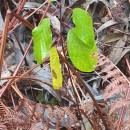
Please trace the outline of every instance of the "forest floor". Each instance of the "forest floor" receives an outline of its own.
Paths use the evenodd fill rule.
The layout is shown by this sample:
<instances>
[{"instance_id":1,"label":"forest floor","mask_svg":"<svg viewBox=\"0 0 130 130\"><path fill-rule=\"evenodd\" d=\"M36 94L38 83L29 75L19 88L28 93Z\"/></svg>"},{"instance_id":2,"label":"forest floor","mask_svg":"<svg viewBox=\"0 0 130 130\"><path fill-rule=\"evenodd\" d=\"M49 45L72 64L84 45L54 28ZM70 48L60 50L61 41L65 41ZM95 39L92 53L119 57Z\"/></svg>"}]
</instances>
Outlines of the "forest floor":
<instances>
[{"instance_id":1,"label":"forest floor","mask_svg":"<svg viewBox=\"0 0 130 130\"><path fill-rule=\"evenodd\" d=\"M130 130L130 100L129 96L130 78L130 0L46 0L0 0L0 82L0 130L66 130ZM52 48L55 54L45 55L43 59L44 52L48 51L48 46L42 44L51 42L50 47L53 46ZM86 11L91 16L87 18L88 23L86 25L81 13ZM89 59L89 53L94 50L92 47L96 45L98 52L94 53ZM93 66L93 56L99 57L97 63ZM50 19L50 26L41 21ZM72 31L76 32L72 40L70 40ZM88 60L82 65L84 56ZM78 8L80 12L74 13L74 9ZM85 65L89 64L89 69L86 71ZM69 46L68 42L72 42L74 46ZM82 32L76 33L77 27ZM88 42L84 43L84 38ZM57 62L52 64L53 60ZM52 41L48 41L49 37ZM54 48L56 48L56 53ZM59 71L61 67L61 72Z\"/></svg>"}]
</instances>

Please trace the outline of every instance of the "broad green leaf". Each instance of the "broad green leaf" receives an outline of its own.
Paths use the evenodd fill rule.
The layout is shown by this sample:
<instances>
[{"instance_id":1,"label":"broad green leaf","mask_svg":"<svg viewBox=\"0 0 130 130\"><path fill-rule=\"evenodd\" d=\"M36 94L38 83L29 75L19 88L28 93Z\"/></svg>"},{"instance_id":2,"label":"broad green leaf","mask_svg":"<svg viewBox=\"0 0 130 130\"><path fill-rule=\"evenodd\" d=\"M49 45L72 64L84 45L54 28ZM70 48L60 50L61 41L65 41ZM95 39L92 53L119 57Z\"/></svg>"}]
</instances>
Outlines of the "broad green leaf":
<instances>
[{"instance_id":1,"label":"broad green leaf","mask_svg":"<svg viewBox=\"0 0 130 130\"><path fill-rule=\"evenodd\" d=\"M86 12L86 11L79 8L75 8L73 12L73 17L72 15L73 21L76 27L75 30L76 33L80 40L81 39L86 45L87 43L88 47L93 48L94 43L95 45L94 36L94 31L92 21L92 19L88 12Z\"/></svg>"},{"instance_id":2,"label":"broad green leaf","mask_svg":"<svg viewBox=\"0 0 130 130\"><path fill-rule=\"evenodd\" d=\"M97 48L94 39L94 31L91 16L86 11L79 8L75 8L73 11L73 15L72 16L74 24L75 24L75 28L71 29L68 34L67 39L67 44L69 56L71 60L75 67L81 71L86 72L92 72L94 69L95 64L96 66L97 61L97 57L92 57L93 53L97 51Z\"/></svg>"},{"instance_id":3,"label":"broad green leaf","mask_svg":"<svg viewBox=\"0 0 130 130\"><path fill-rule=\"evenodd\" d=\"M50 20L47 18L43 19L43 20L39 26L34 29L33 29L32 33L34 42L33 50L34 48L34 56L38 64L41 64L43 59L48 55L49 55L52 43L52 33L50 27Z\"/></svg>"},{"instance_id":4,"label":"broad green leaf","mask_svg":"<svg viewBox=\"0 0 130 130\"><path fill-rule=\"evenodd\" d=\"M53 88L59 90L62 86L62 82L63 78L62 80L61 66L59 59L59 57L57 51L55 47L53 47L51 48L50 59L50 64L52 76L52 80Z\"/></svg>"}]
</instances>

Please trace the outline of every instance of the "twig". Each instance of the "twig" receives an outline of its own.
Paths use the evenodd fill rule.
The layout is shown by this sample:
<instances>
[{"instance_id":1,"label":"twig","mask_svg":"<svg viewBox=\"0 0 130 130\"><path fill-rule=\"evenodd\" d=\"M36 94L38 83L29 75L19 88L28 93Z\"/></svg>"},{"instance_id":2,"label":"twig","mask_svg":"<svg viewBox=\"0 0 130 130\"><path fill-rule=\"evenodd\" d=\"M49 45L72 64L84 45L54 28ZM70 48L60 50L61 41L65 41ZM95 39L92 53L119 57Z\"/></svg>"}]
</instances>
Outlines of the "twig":
<instances>
[{"instance_id":1,"label":"twig","mask_svg":"<svg viewBox=\"0 0 130 130\"><path fill-rule=\"evenodd\" d=\"M42 16L39 24L41 23L46 14L48 10L51 5L51 2L49 2Z\"/></svg>"},{"instance_id":2,"label":"twig","mask_svg":"<svg viewBox=\"0 0 130 130\"><path fill-rule=\"evenodd\" d=\"M13 12L10 13L13 15L18 19L26 26L30 29L33 30L34 28L33 24L32 24L26 20L21 16L17 14L16 14Z\"/></svg>"},{"instance_id":3,"label":"twig","mask_svg":"<svg viewBox=\"0 0 130 130\"><path fill-rule=\"evenodd\" d=\"M19 5L21 5L18 9L16 13L16 14L20 14L20 13L26 2L26 0L23 0L21 4ZM13 25L16 19L15 16L11 21L11 22L9 26L11 28Z\"/></svg>"},{"instance_id":4,"label":"twig","mask_svg":"<svg viewBox=\"0 0 130 130\"><path fill-rule=\"evenodd\" d=\"M2 80L13 79L13 80L17 78L18 79L19 79L18 81L22 80L20 79L28 80L33 80L38 81L47 85L51 87L53 87L51 84L43 80L37 79L39 78L32 77L22 76L24 77L18 76L12 76L8 77L0 78L0 80Z\"/></svg>"},{"instance_id":5,"label":"twig","mask_svg":"<svg viewBox=\"0 0 130 130\"><path fill-rule=\"evenodd\" d=\"M49 1L47 0L42 4L38 7L38 8L25 18L27 20L29 18L41 8L43 7L41 6L43 6ZM18 23L9 31L9 34L11 34L16 28L22 24L22 22ZM1 35L0 37L1 39Z\"/></svg>"},{"instance_id":6,"label":"twig","mask_svg":"<svg viewBox=\"0 0 130 130\"><path fill-rule=\"evenodd\" d=\"M38 8L25 18L27 20L29 18L41 8L49 1L47 0L42 4L38 7ZM16 24L12 30L10 30L10 33L14 30L23 23L21 21L20 23Z\"/></svg>"},{"instance_id":7,"label":"twig","mask_svg":"<svg viewBox=\"0 0 130 130\"><path fill-rule=\"evenodd\" d=\"M18 88L17 84L15 82L15 85L11 85L14 90L19 96L21 99L24 99L23 95Z\"/></svg>"},{"instance_id":8,"label":"twig","mask_svg":"<svg viewBox=\"0 0 130 130\"><path fill-rule=\"evenodd\" d=\"M6 16L5 19L5 23L4 28L2 34L2 40L0 48L0 78L1 76L3 63L3 60L5 48L7 36L8 31L8 27L11 13L10 10L7 10Z\"/></svg>"},{"instance_id":9,"label":"twig","mask_svg":"<svg viewBox=\"0 0 130 130\"><path fill-rule=\"evenodd\" d=\"M15 38L17 42L22 53L24 56L24 51L21 45L21 43L20 43L18 38L15 32L13 32ZM25 58L25 63L28 67L28 63L26 57Z\"/></svg>"},{"instance_id":10,"label":"twig","mask_svg":"<svg viewBox=\"0 0 130 130\"><path fill-rule=\"evenodd\" d=\"M14 76L16 76L17 73L26 55L32 43L32 39L31 39L29 44L26 49L24 54L20 62L17 66L13 75ZM12 82L14 80L10 79L7 83L1 90L0 94L0 98L1 98L3 94L8 87Z\"/></svg>"},{"instance_id":11,"label":"twig","mask_svg":"<svg viewBox=\"0 0 130 130\"><path fill-rule=\"evenodd\" d=\"M13 0L12 1L15 5L17 8L18 8L21 3L21 1L18 2L18 3Z\"/></svg>"},{"instance_id":12,"label":"twig","mask_svg":"<svg viewBox=\"0 0 130 130\"><path fill-rule=\"evenodd\" d=\"M14 109L16 106L14 100L13 93L12 95L13 90L12 92L10 88L9 93L10 91L10 95L12 102Z\"/></svg>"},{"instance_id":13,"label":"twig","mask_svg":"<svg viewBox=\"0 0 130 130\"><path fill-rule=\"evenodd\" d=\"M69 68L77 77L80 82L85 88L86 90L89 94L93 101L95 105L95 107L96 107L100 117L101 118L106 129L106 130L110 130L110 129L107 123L106 122L106 121L103 116L103 114L98 104L93 95L85 83L81 77L75 70L66 60L58 50L58 53L61 59Z\"/></svg>"}]
</instances>

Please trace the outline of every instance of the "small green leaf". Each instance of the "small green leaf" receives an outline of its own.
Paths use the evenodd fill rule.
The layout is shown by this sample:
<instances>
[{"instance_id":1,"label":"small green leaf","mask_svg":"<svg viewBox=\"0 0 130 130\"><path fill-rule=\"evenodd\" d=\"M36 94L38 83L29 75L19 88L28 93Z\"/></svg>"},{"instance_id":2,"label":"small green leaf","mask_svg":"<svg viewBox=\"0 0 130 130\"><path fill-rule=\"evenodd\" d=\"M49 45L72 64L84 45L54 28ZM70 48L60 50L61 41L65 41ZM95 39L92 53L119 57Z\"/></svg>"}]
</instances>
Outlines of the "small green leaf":
<instances>
[{"instance_id":1,"label":"small green leaf","mask_svg":"<svg viewBox=\"0 0 130 130\"><path fill-rule=\"evenodd\" d=\"M91 17L86 11L79 8L75 8L73 11L73 16L72 14L74 25L75 23L75 28L71 29L68 34L67 39L68 43L67 44L69 56L71 60L75 67L81 71L86 72L92 72L94 69L97 62L97 57L92 57L93 53L97 51L97 48L94 39L94 31Z\"/></svg>"},{"instance_id":2,"label":"small green leaf","mask_svg":"<svg viewBox=\"0 0 130 130\"><path fill-rule=\"evenodd\" d=\"M48 2L52 2L57 0L48 0Z\"/></svg>"},{"instance_id":3,"label":"small green leaf","mask_svg":"<svg viewBox=\"0 0 130 130\"><path fill-rule=\"evenodd\" d=\"M34 42L33 50L34 48L34 56L38 64L41 64L43 59L48 55L49 55L52 43L52 33L50 27L50 20L47 18L43 19L43 20L39 26L34 29L33 29L32 33Z\"/></svg>"},{"instance_id":4,"label":"small green leaf","mask_svg":"<svg viewBox=\"0 0 130 130\"><path fill-rule=\"evenodd\" d=\"M52 76L52 80L53 88L59 90L62 86L62 82L63 78L62 80L61 66L59 59L59 57L57 51L55 47L53 47L51 48L50 59L50 64Z\"/></svg>"}]
</instances>

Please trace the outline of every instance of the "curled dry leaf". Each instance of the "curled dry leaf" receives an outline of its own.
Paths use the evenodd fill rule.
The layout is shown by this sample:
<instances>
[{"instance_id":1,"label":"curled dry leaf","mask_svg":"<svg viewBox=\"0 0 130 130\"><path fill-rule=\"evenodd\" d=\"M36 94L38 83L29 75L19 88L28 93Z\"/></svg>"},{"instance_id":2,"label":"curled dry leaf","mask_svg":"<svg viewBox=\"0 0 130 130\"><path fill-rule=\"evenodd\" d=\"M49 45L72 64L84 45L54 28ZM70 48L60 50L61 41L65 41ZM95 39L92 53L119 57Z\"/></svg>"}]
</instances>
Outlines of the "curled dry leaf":
<instances>
[{"instance_id":1,"label":"curled dry leaf","mask_svg":"<svg viewBox=\"0 0 130 130\"><path fill-rule=\"evenodd\" d=\"M97 34L103 30L111 26L118 24L118 22L117 22L112 19L113 20L110 20L100 26L96 31Z\"/></svg>"},{"instance_id":2,"label":"curled dry leaf","mask_svg":"<svg viewBox=\"0 0 130 130\"><path fill-rule=\"evenodd\" d=\"M110 55L109 56L110 60L115 64L116 64L120 61L122 57L121 56L124 49L123 47L124 47L126 43L127 37L125 34L124 37L117 42L112 51Z\"/></svg>"}]
</instances>

